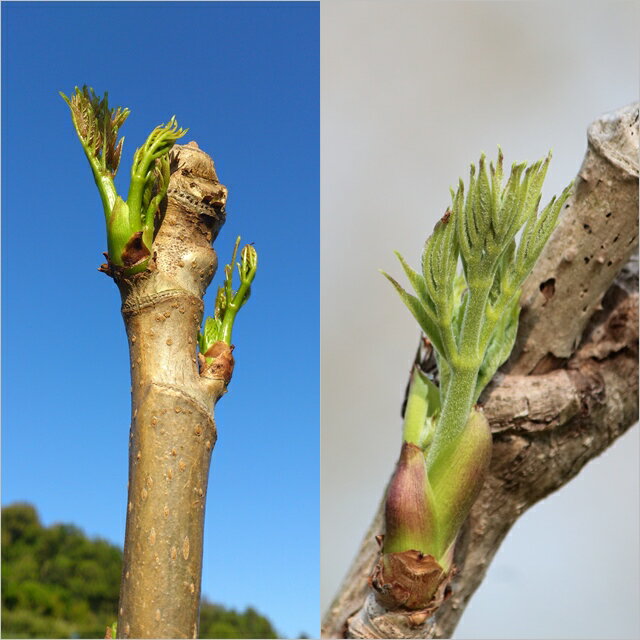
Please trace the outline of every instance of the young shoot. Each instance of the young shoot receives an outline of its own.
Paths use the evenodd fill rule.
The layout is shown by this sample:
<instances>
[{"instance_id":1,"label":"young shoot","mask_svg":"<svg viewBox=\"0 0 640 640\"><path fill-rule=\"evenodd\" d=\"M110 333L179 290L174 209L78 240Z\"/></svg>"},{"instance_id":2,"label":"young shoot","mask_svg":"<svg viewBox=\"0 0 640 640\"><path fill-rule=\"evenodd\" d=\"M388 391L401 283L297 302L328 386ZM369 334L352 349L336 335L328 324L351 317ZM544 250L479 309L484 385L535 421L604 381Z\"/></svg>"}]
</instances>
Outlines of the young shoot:
<instances>
[{"instance_id":1,"label":"young shoot","mask_svg":"<svg viewBox=\"0 0 640 640\"><path fill-rule=\"evenodd\" d=\"M483 153L477 169L472 165L467 189L461 179L456 190L451 191L452 203L424 245L420 272L413 269L397 254L414 292L408 292L394 279L385 273L435 349L439 378L439 390L415 367L411 379L403 435L403 451L388 492L383 555L418 551L435 559L444 573L421 588L425 590L418 602L429 602L450 566L453 543L483 483L491 457L491 434L485 417L473 407L485 387L510 354L517 334L521 288L556 225L561 210L570 193L571 184L538 213L542 187L552 154L528 167L524 163L512 165L509 178L503 185L503 154L499 148L497 162L488 166ZM394 574L397 563L385 560L373 587L391 593L400 576ZM421 452L422 463L415 451ZM406 546L409 539L415 546Z\"/></svg>"},{"instance_id":2,"label":"young shoot","mask_svg":"<svg viewBox=\"0 0 640 640\"><path fill-rule=\"evenodd\" d=\"M224 268L225 277L224 284L218 288L215 304L213 317L206 317L203 332L198 334L198 343L200 352L209 364L212 359L208 354L216 342L223 342L231 346L233 324L238 312L250 297L251 285L255 277L257 269L257 252L254 246L250 244L246 245L241 251L240 260L236 265L239 276L240 284L237 290L233 291L233 267L241 239L238 235L234 248L231 260Z\"/></svg>"},{"instance_id":3,"label":"young shoot","mask_svg":"<svg viewBox=\"0 0 640 640\"><path fill-rule=\"evenodd\" d=\"M121 107L109 108L107 92L102 99L91 89L85 86L80 90L77 86L70 98L60 92L70 109L73 124L90 166L102 201L107 230L108 257L111 268L119 268L125 276L146 270L151 254L155 220L160 204L166 195L169 183L169 152L177 140L186 134L187 130L179 128L174 116L168 124L155 127L145 143L134 155L129 193L126 202L117 193L114 182L120 161L124 138L118 139L118 131L129 115L131 110Z\"/></svg>"}]
</instances>

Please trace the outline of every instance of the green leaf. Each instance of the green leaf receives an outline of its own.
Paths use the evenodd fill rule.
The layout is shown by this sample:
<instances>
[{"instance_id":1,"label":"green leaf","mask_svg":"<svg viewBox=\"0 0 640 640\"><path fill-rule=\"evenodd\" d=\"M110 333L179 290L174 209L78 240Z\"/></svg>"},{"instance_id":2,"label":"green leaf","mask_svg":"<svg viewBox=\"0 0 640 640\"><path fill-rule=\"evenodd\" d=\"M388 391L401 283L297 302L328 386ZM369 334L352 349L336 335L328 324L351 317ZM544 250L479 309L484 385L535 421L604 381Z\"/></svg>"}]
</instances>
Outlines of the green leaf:
<instances>
[{"instance_id":1,"label":"green leaf","mask_svg":"<svg viewBox=\"0 0 640 640\"><path fill-rule=\"evenodd\" d=\"M214 317L207 317L205 321L203 332L198 334L198 344L200 353L204 355L213 344L221 340L221 334L222 324L220 318Z\"/></svg>"},{"instance_id":2,"label":"green leaf","mask_svg":"<svg viewBox=\"0 0 640 640\"><path fill-rule=\"evenodd\" d=\"M440 330L418 298L406 292L396 280L383 271L382 273L394 287L407 307L411 312L425 334L431 342L436 350L442 354L444 350L440 334Z\"/></svg>"},{"instance_id":3,"label":"green leaf","mask_svg":"<svg viewBox=\"0 0 640 640\"><path fill-rule=\"evenodd\" d=\"M518 164L514 163L512 166L510 175L501 197L502 205L500 209L498 226L503 245L508 244L523 224L524 219L521 219L522 207L521 193L528 183L528 178L525 173L525 180L521 182L522 173L525 168L525 163Z\"/></svg>"},{"instance_id":4,"label":"green leaf","mask_svg":"<svg viewBox=\"0 0 640 640\"><path fill-rule=\"evenodd\" d=\"M494 307L499 304L500 297L503 295L503 288L508 280L509 273L513 270L514 255L516 246L515 240L512 240L500 257L493 283L489 296L489 303Z\"/></svg>"},{"instance_id":5,"label":"green leaf","mask_svg":"<svg viewBox=\"0 0 640 640\"><path fill-rule=\"evenodd\" d=\"M474 403L491 380L497 371L508 358L511 353L516 339L520 309L519 300L520 292L518 291L498 322L491 337L479 371L474 398Z\"/></svg>"},{"instance_id":6,"label":"green leaf","mask_svg":"<svg viewBox=\"0 0 640 640\"><path fill-rule=\"evenodd\" d=\"M503 161L503 154L501 148L498 146L498 159L495 168L492 162L490 163L491 185L492 209L494 228L497 228L497 222L496 217L501 212L502 198Z\"/></svg>"},{"instance_id":7,"label":"green leaf","mask_svg":"<svg viewBox=\"0 0 640 640\"><path fill-rule=\"evenodd\" d=\"M171 150L177 140L186 134L188 129L180 129L174 115L168 123L157 126L149 135L144 145L136 150L132 167L132 175L139 175L145 177L152 168L153 162L165 155Z\"/></svg>"},{"instance_id":8,"label":"green leaf","mask_svg":"<svg viewBox=\"0 0 640 640\"><path fill-rule=\"evenodd\" d=\"M220 286L217 291L215 303L214 308L214 317L219 319L223 318L226 311L228 305L227 294L225 286Z\"/></svg>"},{"instance_id":9,"label":"green leaf","mask_svg":"<svg viewBox=\"0 0 640 640\"><path fill-rule=\"evenodd\" d=\"M94 90L85 86L81 89L77 87L70 98L60 91L61 96L69 106L73 124L89 164L102 201L105 217L109 215L116 199L117 194L113 180L119 165L124 138L117 139L118 130L129 115L129 110L121 107L110 110L106 92L103 100L94 94Z\"/></svg>"},{"instance_id":10,"label":"green leaf","mask_svg":"<svg viewBox=\"0 0 640 640\"><path fill-rule=\"evenodd\" d=\"M436 307L427 289L424 278L409 266L403 257L399 252L395 251L395 254L402 266L409 281L423 306L433 315L435 320Z\"/></svg>"},{"instance_id":11,"label":"green leaf","mask_svg":"<svg viewBox=\"0 0 640 640\"><path fill-rule=\"evenodd\" d=\"M131 181L127 201L132 216L135 220L139 230L145 229L147 239L150 234L149 230L153 225L153 216L168 186L168 178L169 172L167 155L173 147L177 140L186 134L188 130L179 128L174 115L167 124L160 125L153 130L142 147L136 149L131 170ZM151 194L154 190L152 186L156 186L156 192L161 195L159 199L151 199Z\"/></svg>"},{"instance_id":12,"label":"green leaf","mask_svg":"<svg viewBox=\"0 0 640 640\"><path fill-rule=\"evenodd\" d=\"M555 227L560 211L570 193L570 186L537 215L542 186L551 155L527 168L524 163L513 164L507 183L503 186L503 155L499 148L497 163L487 169L485 155L481 156L478 168L471 164L468 188L460 181L456 191L451 190L452 206L425 244L422 256L422 276L408 266L402 257L398 256L417 297L407 292L391 277L385 274L434 346L440 381L438 394L433 384L413 375L405 419L405 440L421 447L427 460L428 481L424 483L429 502L435 504L437 517L437 541L436 558L441 559L449 550L481 486L490 460L491 436L486 419L472 409L480 394L512 351L518 328L520 287ZM458 255L462 264L462 273L457 275ZM413 539L419 539L420 531L411 529ZM403 541L393 550L402 551ZM515 239L521 229L520 242Z\"/></svg>"},{"instance_id":13,"label":"green leaf","mask_svg":"<svg viewBox=\"0 0 640 640\"><path fill-rule=\"evenodd\" d=\"M491 203L493 198L486 168L486 159L483 153L480 158L479 165L478 178L476 184L476 205L473 211L473 218L478 235L486 246L492 238L490 230L493 214Z\"/></svg>"},{"instance_id":14,"label":"green leaf","mask_svg":"<svg viewBox=\"0 0 640 640\"><path fill-rule=\"evenodd\" d=\"M257 251L253 245L247 245L241 250L240 261L236 265L240 280L240 285L237 291L233 291L233 268L241 238L237 237L234 247L231 262L224 267L225 278L224 282L218 289L215 304L213 317L207 318L202 339L199 336L200 352L205 353L213 342L224 342L231 345L232 330L236 315L239 310L249 298L251 290L251 285L257 272L258 260Z\"/></svg>"},{"instance_id":15,"label":"green leaf","mask_svg":"<svg viewBox=\"0 0 640 640\"><path fill-rule=\"evenodd\" d=\"M124 138L118 139L118 131L130 113L129 109L118 107L110 109L108 105L108 95L106 91L102 99L94 93L93 89L85 85L82 89L76 88L70 99L62 91L60 94L70 108L74 125L79 138L90 160L94 160L98 168L114 177L118 170Z\"/></svg>"},{"instance_id":16,"label":"green leaf","mask_svg":"<svg viewBox=\"0 0 640 640\"><path fill-rule=\"evenodd\" d=\"M403 429L403 441L419 446L423 451L427 448L433 436L433 431L435 427L435 419L440 409L440 399L438 387L422 372L418 366L414 366L411 379L405 411Z\"/></svg>"},{"instance_id":17,"label":"green leaf","mask_svg":"<svg viewBox=\"0 0 640 640\"><path fill-rule=\"evenodd\" d=\"M254 245L248 244L242 249L240 262L236 263L240 281L240 285L233 297L233 305L238 310L243 306L250 297L251 289L251 285L255 277L257 271L258 257ZM237 245L239 245L240 237L237 237Z\"/></svg>"},{"instance_id":18,"label":"green leaf","mask_svg":"<svg viewBox=\"0 0 640 640\"><path fill-rule=\"evenodd\" d=\"M453 330L457 337L460 335L462 330L462 326L467 300L467 284L463 274L458 274L454 280L453 293L452 295L454 304L453 317Z\"/></svg>"},{"instance_id":19,"label":"green leaf","mask_svg":"<svg viewBox=\"0 0 640 640\"><path fill-rule=\"evenodd\" d=\"M521 195L523 202L521 216L518 227L522 226L525 220L535 217L539 204L543 185L551 158L550 152L543 161L541 160L533 164L528 171L529 177L528 187L524 199Z\"/></svg>"},{"instance_id":20,"label":"green leaf","mask_svg":"<svg viewBox=\"0 0 640 640\"><path fill-rule=\"evenodd\" d=\"M464 194L464 184L461 178L459 181L458 188L456 192L451 189L453 222L456 227L456 236L459 247L460 254L464 270L466 271L466 265L471 257L471 243L467 226L466 208Z\"/></svg>"},{"instance_id":21,"label":"green leaf","mask_svg":"<svg viewBox=\"0 0 640 640\"><path fill-rule=\"evenodd\" d=\"M416 289L423 304L430 313L433 322L438 326L442 347L440 354L449 360L456 357L457 351L457 346L452 330L454 302L454 284L456 276L459 251L455 231L455 224L450 219L453 214L449 209L436 225L432 235L425 244L421 259L423 276L421 283L418 276L404 268L411 280L417 280Z\"/></svg>"},{"instance_id":22,"label":"green leaf","mask_svg":"<svg viewBox=\"0 0 640 640\"><path fill-rule=\"evenodd\" d=\"M440 388L432 382L428 377L421 372L418 373L422 378L427 389L427 411L421 439L419 443L423 451L426 451L431 443L437 423L437 419L441 408Z\"/></svg>"},{"instance_id":23,"label":"green leaf","mask_svg":"<svg viewBox=\"0 0 640 640\"><path fill-rule=\"evenodd\" d=\"M553 198L537 218L532 214L524 228L515 259L515 265L508 275L511 288L519 288L529 274L557 224L560 212L571 192L574 183L570 183L563 191L558 198Z\"/></svg>"},{"instance_id":24,"label":"green leaf","mask_svg":"<svg viewBox=\"0 0 640 640\"><path fill-rule=\"evenodd\" d=\"M161 203L167 194L170 178L170 164L169 155L167 154L156 160L153 171L149 176L148 182L149 188L145 187L145 192L143 196L142 209L144 212L143 218L144 222L143 227L145 244L150 250L153 240L153 236L155 228L155 218Z\"/></svg>"},{"instance_id":25,"label":"green leaf","mask_svg":"<svg viewBox=\"0 0 640 640\"><path fill-rule=\"evenodd\" d=\"M469 183L466 200L464 204L462 223L459 227L460 235L464 235L469 247L469 254L464 256L468 261L479 256L474 255L473 249L478 247L478 236L474 221L474 215L473 213L475 205L476 190L475 186L476 182L475 174L476 170L475 164L471 164L470 169ZM462 245L462 240L459 236L459 241ZM462 185L462 180L459 181Z\"/></svg>"}]
</instances>

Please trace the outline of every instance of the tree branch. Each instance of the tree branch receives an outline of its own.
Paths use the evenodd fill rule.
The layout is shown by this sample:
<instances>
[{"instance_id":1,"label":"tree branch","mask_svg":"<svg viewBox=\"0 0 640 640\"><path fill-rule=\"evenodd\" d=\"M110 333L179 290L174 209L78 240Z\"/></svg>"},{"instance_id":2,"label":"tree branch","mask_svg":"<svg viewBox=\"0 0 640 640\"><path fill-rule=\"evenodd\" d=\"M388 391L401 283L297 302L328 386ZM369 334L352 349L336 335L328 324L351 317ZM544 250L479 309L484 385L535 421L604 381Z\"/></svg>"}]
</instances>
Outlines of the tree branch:
<instances>
[{"instance_id":1,"label":"tree branch","mask_svg":"<svg viewBox=\"0 0 640 640\"><path fill-rule=\"evenodd\" d=\"M498 374L481 399L494 436L493 457L489 476L457 542L454 562L458 570L451 583L452 595L429 619L413 614L387 612L378 605L369 588L367 581L379 553L374 536L382 532L382 503L341 588L323 620L322 637L403 638L450 638L468 601L481 582L492 559L511 526L525 510L569 481L591 459L597 456L638 419L638 327L637 260L621 271L637 247L638 171L638 105L634 105L597 120L589 129L589 147L561 222L524 288L522 318L516 354L509 363L509 374Z\"/></svg>"},{"instance_id":2,"label":"tree branch","mask_svg":"<svg viewBox=\"0 0 640 640\"><path fill-rule=\"evenodd\" d=\"M522 310L517 342L510 359L510 373L544 373L565 362L575 350L590 318L599 307L603 296L620 270L628 261L638 244L638 105L631 105L592 123L588 130L588 148L575 183L574 193L565 206L564 215L526 282L521 299Z\"/></svg>"},{"instance_id":3,"label":"tree branch","mask_svg":"<svg viewBox=\"0 0 640 640\"><path fill-rule=\"evenodd\" d=\"M204 516L210 459L216 440L216 428L211 409L226 390L230 371L214 376L207 368L199 369L196 357L197 337L203 314L202 297L216 270L217 258L211 244L223 222L227 189L219 183L211 158L193 143L175 147L166 209L153 244L153 256L146 271L128 277L113 273L122 297L122 312L129 342L132 389L132 419L130 437L128 506L117 633L120 638L197 637L200 597Z\"/></svg>"}]
</instances>

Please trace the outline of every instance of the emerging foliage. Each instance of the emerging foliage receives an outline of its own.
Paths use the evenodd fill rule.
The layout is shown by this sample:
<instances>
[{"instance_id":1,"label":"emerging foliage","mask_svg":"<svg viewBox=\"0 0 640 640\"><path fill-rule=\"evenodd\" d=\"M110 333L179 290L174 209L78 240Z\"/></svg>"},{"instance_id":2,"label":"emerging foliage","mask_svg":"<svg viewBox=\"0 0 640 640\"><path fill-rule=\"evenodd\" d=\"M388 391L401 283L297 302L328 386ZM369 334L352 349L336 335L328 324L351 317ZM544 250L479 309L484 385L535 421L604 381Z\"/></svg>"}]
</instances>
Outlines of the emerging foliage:
<instances>
[{"instance_id":1,"label":"emerging foliage","mask_svg":"<svg viewBox=\"0 0 640 640\"><path fill-rule=\"evenodd\" d=\"M177 140L186 134L188 130L179 128L174 115L167 124L156 127L148 137L144 145L135 151L131 172L131 180L127 203L138 227L144 230L143 238L146 246L150 247L153 232L154 216L168 189L170 173L169 162L169 152Z\"/></svg>"},{"instance_id":2,"label":"emerging foliage","mask_svg":"<svg viewBox=\"0 0 640 640\"><path fill-rule=\"evenodd\" d=\"M520 289L555 227L561 209L570 194L571 184L538 214L543 182L550 162L550 155L528 167L524 164L513 164L508 181L503 185L503 154L499 149L497 163L488 165L483 154L477 168L472 164L467 192L461 179L457 190L451 190L452 202L423 248L420 274L397 255L414 292L407 292L397 281L385 273L435 349L440 383L438 391L416 366L412 375L404 426L402 453L388 492L383 560L376 570L372 583L383 606L404 606L400 599L406 591L406 567L426 562L418 571L433 571L432 559L437 561L433 579L414 586L421 592L412 596L421 607L427 607L438 590L443 591L457 533L481 488L491 455L491 434L485 417L473 407L484 388L511 353L517 333Z\"/></svg>"},{"instance_id":3,"label":"emerging foliage","mask_svg":"<svg viewBox=\"0 0 640 640\"><path fill-rule=\"evenodd\" d=\"M240 281L240 285L237 290L233 291L233 268L241 238L237 237L230 263L225 266L225 280L223 285L218 288L215 304L213 317L206 317L203 332L198 334L198 342L200 353L205 357L211 347L217 342L231 343L233 325L237 313L249 298L251 290L251 285L255 277L257 269L257 253L253 245L246 245L241 252L240 261L236 265Z\"/></svg>"},{"instance_id":4,"label":"emerging foliage","mask_svg":"<svg viewBox=\"0 0 640 640\"><path fill-rule=\"evenodd\" d=\"M422 273L418 274L397 254L416 295L406 292L390 275L384 274L394 286L437 351L440 368L456 369L474 362L482 374L473 399L477 399L484 387L511 352L517 328L519 289L532 268L556 225L559 213L570 192L570 184L558 199L554 197L538 216L538 210L543 182L551 155L526 168L526 164L513 164L508 182L503 186L503 155L500 149L496 166L491 163L488 173L484 154L480 159L478 172L471 166L468 193L461 179L457 190L452 192L452 205L438 223L425 245L422 257ZM522 234L518 243L515 238L522 228ZM462 274L457 273L461 262Z\"/></svg>"},{"instance_id":5,"label":"emerging foliage","mask_svg":"<svg viewBox=\"0 0 640 640\"><path fill-rule=\"evenodd\" d=\"M85 86L81 90L77 87L70 98L60 93L70 109L75 129L89 163L102 200L107 229L108 254L111 265L122 268L126 276L145 270L148 264L153 240L155 218L169 185L169 152L177 140L186 134L187 129L180 129L174 117L165 125L160 125L153 130L142 147L136 150L133 162L129 192L126 201L117 194L114 181L120 162L124 138L118 139L118 131L129 115L131 110L121 107L109 108L107 93L101 100L92 89Z\"/></svg>"},{"instance_id":6,"label":"emerging foliage","mask_svg":"<svg viewBox=\"0 0 640 640\"><path fill-rule=\"evenodd\" d=\"M61 95L70 108L73 123L84 150L92 167L96 166L115 177L118 169L123 145L124 138L117 139L119 129L130 114L130 109L119 107L111 110L108 105L108 96L106 92L102 99L94 93L93 89L85 86L81 89L76 88L70 99L60 91Z\"/></svg>"}]
</instances>

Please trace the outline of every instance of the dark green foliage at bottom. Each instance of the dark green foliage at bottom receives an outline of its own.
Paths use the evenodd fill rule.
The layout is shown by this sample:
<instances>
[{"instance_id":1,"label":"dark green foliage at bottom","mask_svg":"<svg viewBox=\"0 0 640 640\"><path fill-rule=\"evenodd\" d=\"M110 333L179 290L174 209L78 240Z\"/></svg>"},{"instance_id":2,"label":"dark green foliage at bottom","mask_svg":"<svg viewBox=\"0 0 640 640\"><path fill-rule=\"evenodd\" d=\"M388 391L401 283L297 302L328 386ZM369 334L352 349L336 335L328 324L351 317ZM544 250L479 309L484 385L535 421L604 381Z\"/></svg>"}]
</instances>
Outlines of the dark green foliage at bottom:
<instances>
[{"instance_id":1,"label":"dark green foliage at bottom","mask_svg":"<svg viewBox=\"0 0 640 640\"><path fill-rule=\"evenodd\" d=\"M267 618L261 615L250 606L242 613L237 612L209 602L204 598L201 603L200 618L200 638L215 638L219 639L230 638L278 638L277 634Z\"/></svg>"},{"instance_id":2,"label":"dark green foliage at bottom","mask_svg":"<svg viewBox=\"0 0 640 640\"><path fill-rule=\"evenodd\" d=\"M122 558L122 550L104 540L87 538L76 526L63 524L43 527L33 506L26 504L16 504L2 508L2 638L103 638L106 630L116 619ZM249 607L243 614L202 600L200 638L278 638L277 634L267 619Z\"/></svg>"}]
</instances>

